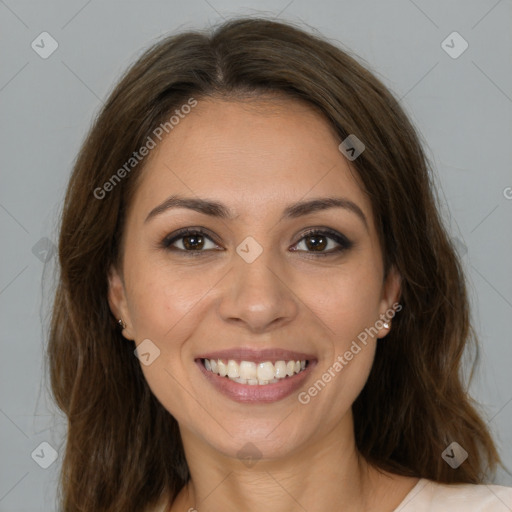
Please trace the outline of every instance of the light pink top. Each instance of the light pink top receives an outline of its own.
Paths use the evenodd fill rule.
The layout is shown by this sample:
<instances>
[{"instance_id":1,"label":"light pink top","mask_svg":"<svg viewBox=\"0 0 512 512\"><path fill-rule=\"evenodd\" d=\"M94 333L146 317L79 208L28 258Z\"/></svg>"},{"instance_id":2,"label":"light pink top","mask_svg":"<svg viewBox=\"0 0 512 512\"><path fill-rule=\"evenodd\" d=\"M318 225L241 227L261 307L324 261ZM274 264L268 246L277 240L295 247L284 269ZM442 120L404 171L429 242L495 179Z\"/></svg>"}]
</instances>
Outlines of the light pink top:
<instances>
[{"instance_id":1,"label":"light pink top","mask_svg":"<svg viewBox=\"0 0 512 512\"><path fill-rule=\"evenodd\" d=\"M393 512L512 512L512 488L495 485L451 484L441 484L425 479L420 479L416 485Z\"/></svg>"}]
</instances>

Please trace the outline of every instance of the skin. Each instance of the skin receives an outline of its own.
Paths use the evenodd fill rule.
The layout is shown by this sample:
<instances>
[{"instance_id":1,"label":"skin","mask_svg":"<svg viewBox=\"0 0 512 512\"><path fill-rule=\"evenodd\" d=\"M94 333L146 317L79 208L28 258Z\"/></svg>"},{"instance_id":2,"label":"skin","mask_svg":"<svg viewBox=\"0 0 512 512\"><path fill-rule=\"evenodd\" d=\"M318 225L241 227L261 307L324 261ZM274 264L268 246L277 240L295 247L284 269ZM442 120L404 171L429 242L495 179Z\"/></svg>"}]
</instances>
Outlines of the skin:
<instances>
[{"instance_id":1,"label":"skin","mask_svg":"<svg viewBox=\"0 0 512 512\"><path fill-rule=\"evenodd\" d=\"M313 354L318 362L301 390L307 390L350 346L353 340L399 300L400 278L393 268L384 280L382 254L369 201L348 162L338 149L340 141L324 118L308 106L294 100L263 98L237 101L203 100L183 119L150 155L127 215L121 268L112 267L109 282L109 304L114 315L127 323L122 335L138 344L149 338L161 352L151 365L141 367L154 394L179 423L192 481L182 490L171 510L262 510L281 512L302 509L312 512L331 509L334 502L340 511L393 511L418 480L375 470L359 455L355 445L351 407L367 380L373 361L376 345L390 331L384 327L307 405L299 403L296 392L280 401L265 404L241 403L230 400L211 386L193 360L201 353L241 346L253 348L281 348ZM145 222L148 213L172 194L219 201L232 211L233 219L221 219L185 208L171 208ZM285 208L294 202L336 196L355 202L365 216L366 223L350 209L330 208L291 219L280 219ZM348 249L323 257L305 243L304 232L310 227L329 228L346 236L354 244ZM176 241L174 251L159 246L166 236L184 227L204 227L214 236L196 257L182 250L184 239ZM261 245L263 253L250 265L236 253L237 246L249 235ZM248 443L255 445L261 457L249 468L236 454ZM339 245L332 239L324 252Z\"/></svg>"}]
</instances>

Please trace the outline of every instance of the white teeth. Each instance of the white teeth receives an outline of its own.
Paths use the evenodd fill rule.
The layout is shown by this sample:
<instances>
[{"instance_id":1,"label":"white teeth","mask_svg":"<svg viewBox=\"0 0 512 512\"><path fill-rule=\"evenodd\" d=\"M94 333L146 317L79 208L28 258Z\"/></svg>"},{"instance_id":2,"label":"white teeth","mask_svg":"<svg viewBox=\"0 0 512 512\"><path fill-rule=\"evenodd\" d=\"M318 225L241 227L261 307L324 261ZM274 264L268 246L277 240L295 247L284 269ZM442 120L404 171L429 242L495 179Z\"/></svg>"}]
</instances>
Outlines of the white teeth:
<instances>
[{"instance_id":1,"label":"white teeth","mask_svg":"<svg viewBox=\"0 0 512 512\"><path fill-rule=\"evenodd\" d=\"M214 372L217 373L222 377L226 376L227 374L227 366L220 360L218 360L217 363L217 370Z\"/></svg>"},{"instance_id":2,"label":"white teeth","mask_svg":"<svg viewBox=\"0 0 512 512\"><path fill-rule=\"evenodd\" d=\"M275 377L279 379L279 378L283 378L287 376L286 368L286 364L285 361L277 361L274 366L275 366ZM305 360L304 362L304 369L305 367Z\"/></svg>"},{"instance_id":3,"label":"white teeth","mask_svg":"<svg viewBox=\"0 0 512 512\"><path fill-rule=\"evenodd\" d=\"M275 370L274 365L270 362L263 362L258 364L257 370L257 374L258 380L268 381L274 378L275 374Z\"/></svg>"},{"instance_id":4,"label":"white teeth","mask_svg":"<svg viewBox=\"0 0 512 512\"><path fill-rule=\"evenodd\" d=\"M227 374L229 378L234 379L238 378L240 377L239 366L234 360L230 360L228 361L227 370Z\"/></svg>"},{"instance_id":5,"label":"white teeth","mask_svg":"<svg viewBox=\"0 0 512 512\"><path fill-rule=\"evenodd\" d=\"M241 377L248 380L250 379L252 380L257 378L257 371L256 364L253 362L245 361L241 361L240 365L239 366L240 377Z\"/></svg>"},{"instance_id":6,"label":"white teeth","mask_svg":"<svg viewBox=\"0 0 512 512\"><path fill-rule=\"evenodd\" d=\"M207 371L211 371L222 377L226 377L240 384L259 385L264 385L277 382L281 379L295 375L306 369L307 365L307 360L295 361L292 360L288 361L280 360L273 363L269 361L263 362L257 364L251 361L241 361L239 365L235 360L228 360L226 364L223 360L203 359L204 365Z\"/></svg>"}]
</instances>

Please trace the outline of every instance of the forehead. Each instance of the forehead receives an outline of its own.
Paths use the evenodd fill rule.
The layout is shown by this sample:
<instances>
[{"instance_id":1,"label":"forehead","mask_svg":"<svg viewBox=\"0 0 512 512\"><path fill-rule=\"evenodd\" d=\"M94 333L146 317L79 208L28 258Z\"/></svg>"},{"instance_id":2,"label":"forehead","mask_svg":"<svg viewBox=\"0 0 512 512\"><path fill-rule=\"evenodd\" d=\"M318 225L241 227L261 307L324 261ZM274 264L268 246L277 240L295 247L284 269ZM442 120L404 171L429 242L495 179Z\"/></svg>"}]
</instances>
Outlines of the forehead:
<instances>
[{"instance_id":1,"label":"forehead","mask_svg":"<svg viewBox=\"0 0 512 512\"><path fill-rule=\"evenodd\" d=\"M173 193L195 197L214 198L242 215L260 215L265 210L311 197L341 195L357 202L370 219L371 205L359 182L356 173L338 149L340 141L333 128L321 114L305 103L289 99L254 99L231 101L211 99L199 101L197 106L178 123L154 150L145 166L132 205L133 210L147 210Z\"/></svg>"}]
</instances>

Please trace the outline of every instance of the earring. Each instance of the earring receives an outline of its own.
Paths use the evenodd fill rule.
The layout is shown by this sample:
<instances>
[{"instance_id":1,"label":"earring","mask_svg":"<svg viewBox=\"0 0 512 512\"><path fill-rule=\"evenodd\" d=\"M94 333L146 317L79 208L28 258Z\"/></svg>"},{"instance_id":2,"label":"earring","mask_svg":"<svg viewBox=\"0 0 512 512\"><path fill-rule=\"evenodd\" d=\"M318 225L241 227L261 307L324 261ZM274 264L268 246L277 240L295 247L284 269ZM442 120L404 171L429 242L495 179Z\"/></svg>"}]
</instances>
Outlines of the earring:
<instances>
[{"instance_id":1,"label":"earring","mask_svg":"<svg viewBox=\"0 0 512 512\"><path fill-rule=\"evenodd\" d=\"M384 328L389 329L390 325L388 322L384 322L383 325Z\"/></svg>"},{"instance_id":2,"label":"earring","mask_svg":"<svg viewBox=\"0 0 512 512\"><path fill-rule=\"evenodd\" d=\"M121 319L118 320L118 325L119 325L121 329L125 329L126 327L126 323Z\"/></svg>"}]
</instances>

